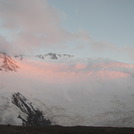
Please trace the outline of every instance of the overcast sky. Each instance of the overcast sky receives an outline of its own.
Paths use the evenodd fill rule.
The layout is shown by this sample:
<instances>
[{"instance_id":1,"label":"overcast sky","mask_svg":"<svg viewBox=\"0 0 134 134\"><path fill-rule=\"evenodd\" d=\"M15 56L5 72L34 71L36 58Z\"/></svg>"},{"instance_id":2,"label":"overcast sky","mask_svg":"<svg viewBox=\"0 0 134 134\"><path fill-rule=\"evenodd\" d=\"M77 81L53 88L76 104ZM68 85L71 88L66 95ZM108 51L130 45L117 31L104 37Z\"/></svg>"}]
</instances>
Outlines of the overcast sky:
<instances>
[{"instance_id":1,"label":"overcast sky","mask_svg":"<svg viewBox=\"0 0 134 134\"><path fill-rule=\"evenodd\" d=\"M134 7L134 0L0 0L0 51L2 51L14 54L32 54L52 52L61 53L66 53L74 55L78 57L100 57L107 58L130 63L134 63Z\"/></svg>"}]
</instances>

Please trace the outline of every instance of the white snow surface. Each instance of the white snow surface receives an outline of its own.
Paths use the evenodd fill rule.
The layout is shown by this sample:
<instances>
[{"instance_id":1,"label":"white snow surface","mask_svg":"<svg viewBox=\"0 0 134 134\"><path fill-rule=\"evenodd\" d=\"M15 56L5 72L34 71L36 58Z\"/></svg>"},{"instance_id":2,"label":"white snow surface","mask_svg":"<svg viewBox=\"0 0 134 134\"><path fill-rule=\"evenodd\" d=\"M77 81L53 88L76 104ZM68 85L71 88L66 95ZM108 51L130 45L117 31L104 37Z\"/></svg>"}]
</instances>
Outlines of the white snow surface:
<instances>
[{"instance_id":1,"label":"white snow surface","mask_svg":"<svg viewBox=\"0 0 134 134\"><path fill-rule=\"evenodd\" d=\"M87 126L105 126L128 127L134 127L134 65L100 58L96 59L86 58L80 58L64 56L62 55L61 57L55 60L49 58L48 56L43 59L36 56L24 56L23 59L17 58L12 57L19 68L17 68L17 72L13 71L7 71L1 70L0 73L0 124L8 124L21 125L21 120L16 117L20 114L24 116L22 112L12 103L11 99L12 93L19 92L31 101L37 108L41 109L44 113L45 117L49 119L55 124L66 126L84 125ZM0 65L2 64L3 60L0 56Z\"/></svg>"}]
</instances>

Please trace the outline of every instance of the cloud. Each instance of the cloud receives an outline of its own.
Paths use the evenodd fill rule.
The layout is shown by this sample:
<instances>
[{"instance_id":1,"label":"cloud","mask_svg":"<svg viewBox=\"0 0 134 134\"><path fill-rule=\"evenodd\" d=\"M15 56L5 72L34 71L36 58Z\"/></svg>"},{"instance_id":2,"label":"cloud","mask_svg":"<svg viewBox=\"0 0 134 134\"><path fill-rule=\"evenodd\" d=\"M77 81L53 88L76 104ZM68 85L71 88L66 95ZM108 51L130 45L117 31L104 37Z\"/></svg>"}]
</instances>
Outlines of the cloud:
<instances>
[{"instance_id":1,"label":"cloud","mask_svg":"<svg viewBox=\"0 0 134 134\"><path fill-rule=\"evenodd\" d=\"M0 52L7 52L10 46L10 45L4 37L0 36Z\"/></svg>"},{"instance_id":2,"label":"cloud","mask_svg":"<svg viewBox=\"0 0 134 134\"><path fill-rule=\"evenodd\" d=\"M126 46L122 48L122 51L127 55L129 55L127 56L133 60L134 60L134 47L132 46Z\"/></svg>"},{"instance_id":3,"label":"cloud","mask_svg":"<svg viewBox=\"0 0 134 134\"><path fill-rule=\"evenodd\" d=\"M92 49L95 53L102 52L104 53L108 51L112 53L113 52L118 53L118 51L123 54L127 53L130 57L134 58L133 53L131 48L123 48L123 49L110 43L105 42L97 41L91 38L87 32L81 28L80 32L75 33L71 33L70 31L65 30L62 26L62 19L64 19L65 15L65 13L63 17L63 12L49 5L47 0L0 0L0 28L2 32L3 30L3 35L1 31L0 34L0 51L8 52L9 53L18 54L31 53L38 52L38 50L44 50L50 48L50 49L55 48L65 49L70 47L67 42L73 41L75 48L74 52L75 51ZM10 40L7 39L10 38Z\"/></svg>"},{"instance_id":4,"label":"cloud","mask_svg":"<svg viewBox=\"0 0 134 134\"><path fill-rule=\"evenodd\" d=\"M47 0L25 0L21 1L17 0L0 0L0 20L2 20L2 25L1 27L7 30L11 31L15 29L17 29L19 32L12 37L12 46L19 48L17 49L23 51L34 49L32 50L42 47L46 47L54 45L60 46L66 42L70 41L71 40L79 39L86 40L86 38L89 38L87 34L83 32L77 33L72 33L66 30L61 26L62 18L62 13L57 9L53 7L48 4Z\"/></svg>"},{"instance_id":5,"label":"cloud","mask_svg":"<svg viewBox=\"0 0 134 134\"><path fill-rule=\"evenodd\" d=\"M112 44L105 42L99 42L93 41L92 43L93 45L91 46L95 49L100 51L100 50L104 51L105 50L118 50L118 47L117 47Z\"/></svg>"},{"instance_id":6,"label":"cloud","mask_svg":"<svg viewBox=\"0 0 134 134\"><path fill-rule=\"evenodd\" d=\"M97 80L101 81L117 80L130 77L131 68L132 69L134 69L134 65L127 64L123 63L114 62L110 61L111 62L101 61L101 60L98 62L94 60L86 60L84 61L74 60L70 62L64 62L66 63L61 62L45 61L37 61L29 59L25 60L22 63L19 59L17 62L17 65L24 71L22 72L18 70L18 72L20 72L22 76L23 77L27 77L31 79L35 79L40 80L44 82L59 83L57 82L64 83L77 83L76 85L81 83L81 84L86 82L89 83Z\"/></svg>"}]
</instances>

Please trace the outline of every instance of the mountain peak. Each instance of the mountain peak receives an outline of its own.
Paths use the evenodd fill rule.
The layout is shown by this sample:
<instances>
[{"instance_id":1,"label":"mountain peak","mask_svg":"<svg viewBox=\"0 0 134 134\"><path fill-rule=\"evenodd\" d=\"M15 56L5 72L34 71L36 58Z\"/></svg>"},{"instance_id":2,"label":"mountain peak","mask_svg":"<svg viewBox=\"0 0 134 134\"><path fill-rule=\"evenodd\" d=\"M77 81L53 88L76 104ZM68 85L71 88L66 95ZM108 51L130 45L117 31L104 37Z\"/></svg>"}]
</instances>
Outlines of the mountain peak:
<instances>
[{"instance_id":1,"label":"mountain peak","mask_svg":"<svg viewBox=\"0 0 134 134\"><path fill-rule=\"evenodd\" d=\"M16 71L19 67L15 61L8 55L5 53L0 53L0 71L7 71L5 72L10 71Z\"/></svg>"},{"instance_id":2,"label":"mountain peak","mask_svg":"<svg viewBox=\"0 0 134 134\"><path fill-rule=\"evenodd\" d=\"M19 54L21 55L17 55L13 56L16 58L20 58L18 59L23 60L23 55Z\"/></svg>"},{"instance_id":3,"label":"mountain peak","mask_svg":"<svg viewBox=\"0 0 134 134\"><path fill-rule=\"evenodd\" d=\"M56 60L63 57L71 58L75 56L67 54L60 54L52 53L48 53L44 55L39 54L41 55L37 55L35 56L42 59L49 58L55 60Z\"/></svg>"}]
</instances>

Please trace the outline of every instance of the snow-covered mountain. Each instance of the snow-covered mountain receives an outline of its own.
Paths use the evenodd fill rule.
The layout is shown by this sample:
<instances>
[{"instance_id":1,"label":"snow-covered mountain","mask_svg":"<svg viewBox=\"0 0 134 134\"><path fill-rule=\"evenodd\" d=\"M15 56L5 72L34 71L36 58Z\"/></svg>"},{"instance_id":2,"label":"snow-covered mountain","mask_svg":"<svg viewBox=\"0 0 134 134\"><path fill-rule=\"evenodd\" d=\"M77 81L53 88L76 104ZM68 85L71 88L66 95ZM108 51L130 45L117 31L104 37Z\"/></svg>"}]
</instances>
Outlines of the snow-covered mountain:
<instances>
[{"instance_id":1,"label":"snow-covered mountain","mask_svg":"<svg viewBox=\"0 0 134 134\"><path fill-rule=\"evenodd\" d=\"M51 124L75 126L73 125L80 125L111 126L134 127L134 65L100 58L95 59L89 58L79 58L69 55L49 53L48 54L32 56L10 56L2 52L0 55L0 115L0 124L7 124L22 125L22 123L27 122L31 113L36 116L38 112L42 114L38 119L42 118L51 122ZM37 113L34 111L38 111Z\"/></svg>"}]
</instances>

